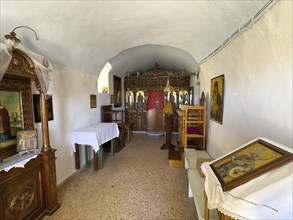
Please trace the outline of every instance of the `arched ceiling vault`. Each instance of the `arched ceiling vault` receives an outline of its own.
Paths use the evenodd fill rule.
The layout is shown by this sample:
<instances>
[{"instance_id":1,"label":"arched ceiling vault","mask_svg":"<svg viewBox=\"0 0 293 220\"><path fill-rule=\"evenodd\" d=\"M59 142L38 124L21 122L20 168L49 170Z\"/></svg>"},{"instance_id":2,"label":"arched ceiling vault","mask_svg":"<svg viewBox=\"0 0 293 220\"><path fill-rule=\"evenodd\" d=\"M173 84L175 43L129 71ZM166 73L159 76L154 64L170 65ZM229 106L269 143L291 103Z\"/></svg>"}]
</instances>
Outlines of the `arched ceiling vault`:
<instances>
[{"instance_id":1,"label":"arched ceiling vault","mask_svg":"<svg viewBox=\"0 0 293 220\"><path fill-rule=\"evenodd\" d=\"M34 29L38 34L40 40L36 41L33 33L26 29L18 29L16 33L25 47L47 57L53 63L85 73L98 75L108 60L113 66L112 71L117 75L123 76L127 72L131 72L146 69L153 67L155 62L168 69L179 69L184 68L192 72L198 68L197 64L261 9L270 0L261 0L255 1L247 0L231 1L225 0L217 1L211 0L185 1L78 1L56 0L58 1L0 1L1 19L1 41L4 42L4 36L16 27L22 25L26 25Z\"/></svg>"},{"instance_id":2,"label":"arched ceiling vault","mask_svg":"<svg viewBox=\"0 0 293 220\"><path fill-rule=\"evenodd\" d=\"M179 49L168 46L158 45L144 45L130 48L120 53L114 57L109 61L112 67L110 73L117 75L125 74L128 72L142 72L155 67L156 62L160 68L168 70L180 70L184 69L194 74L198 72L199 68L198 64L191 55Z\"/></svg>"}]
</instances>

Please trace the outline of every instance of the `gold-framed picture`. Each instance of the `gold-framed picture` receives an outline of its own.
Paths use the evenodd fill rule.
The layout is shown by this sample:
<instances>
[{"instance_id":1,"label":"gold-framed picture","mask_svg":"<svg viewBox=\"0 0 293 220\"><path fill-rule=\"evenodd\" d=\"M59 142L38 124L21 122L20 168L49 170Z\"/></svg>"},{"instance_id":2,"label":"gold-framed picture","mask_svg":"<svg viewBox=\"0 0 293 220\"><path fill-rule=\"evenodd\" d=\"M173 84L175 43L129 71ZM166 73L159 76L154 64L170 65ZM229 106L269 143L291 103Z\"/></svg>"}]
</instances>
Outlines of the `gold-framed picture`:
<instances>
[{"instance_id":1,"label":"gold-framed picture","mask_svg":"<svg viewBox=\"0 0 293 220\"><path fill-rule=\"evenodd\" d=\"M33 94L33 103L34 115L35 123L37 123L41 122L41 112L40 99L40 95L38 94ZM53 105L52 96L51 94L47 100L46 99L46 104L48 112L48 121L50 121L54 119L53 112Z\"/></svg>"},{"instance_id":2,"label":"gold-framed picture","mask_svg":"<svg viewBox=\"0 0 293 220\"><path fill-rule=\"evenodd\" d=\"M211 93L210 104L210 119L221 124L222 124L223 120L223 104L224 84L224 75L221 75L211 79L211 88L210 95Z\"/></svg>"},{"instance_id":3,"label":"gold-framed picture","mask_svg":"<svg viewBox=\"0 0 293 220\"><path fill-rule=\"evenodd\" d=\"M114 75L113 77L114 87L114 105L115 109L117 107L121 107L122 105L121 89L121 78L117 76Z\"/></svg>"},{"instance_id":4,"label":"gold-framed picture","mask_svg":"<svg viewBox=\"0 0 293 220\"><path fill-rule=\"evenodd\" d=\"M90 108L96 108L96 95L90 95Z\"/></svg>"},{"instance_id":5,"label":"gold-framed picture","mask_svg":"<svg viewBox=\"0 0 293 220\"><path fill-rule=\"evenodd\" d=\"M210 166L213 171L221 184L223 191L227 191L232 189L270 170L281 166L293 160L293 154L282 149L260 139L212 163Z\"/></svg>"},{"instance_id":6,"label":"gold-framed picture","mask_svg":"<svg viewBox=\"0 0 293 220\"><path fill-rule=\"evenodd\" d=\"M16 138L17 140L17 152L24 152L31 151L35 151L39 148L38 147L37 130L35 129L33 130L26 130L18 131L17 134Z\"/></svg>"}]
</instances>

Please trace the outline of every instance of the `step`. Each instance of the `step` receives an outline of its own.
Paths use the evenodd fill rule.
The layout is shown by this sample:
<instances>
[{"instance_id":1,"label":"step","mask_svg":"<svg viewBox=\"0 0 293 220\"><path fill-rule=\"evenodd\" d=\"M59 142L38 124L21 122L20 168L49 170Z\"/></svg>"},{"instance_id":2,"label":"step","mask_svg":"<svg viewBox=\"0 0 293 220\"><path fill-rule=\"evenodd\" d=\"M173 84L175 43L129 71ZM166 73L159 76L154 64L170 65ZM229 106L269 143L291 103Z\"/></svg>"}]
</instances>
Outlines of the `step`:
<instances>
[{"instance_id":1,"label":"step","mask_svg":"<svg viewBox=\"0 0 293 220\"><path fill-rule=\"evenodd\" d=\"M179 151L169 150L168 153L169 166L172 167L183 168L184 166L184 162L182 153Z\"/></svg>"}]
</instances>

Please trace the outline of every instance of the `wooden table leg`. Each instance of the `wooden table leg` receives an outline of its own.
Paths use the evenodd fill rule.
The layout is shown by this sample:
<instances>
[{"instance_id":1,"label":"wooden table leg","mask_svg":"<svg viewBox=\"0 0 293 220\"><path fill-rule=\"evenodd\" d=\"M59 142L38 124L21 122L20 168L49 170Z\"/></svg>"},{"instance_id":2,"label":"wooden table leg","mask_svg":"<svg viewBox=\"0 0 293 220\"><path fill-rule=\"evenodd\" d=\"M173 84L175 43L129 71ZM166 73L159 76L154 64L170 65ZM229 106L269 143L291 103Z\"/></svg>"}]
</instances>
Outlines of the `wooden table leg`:
<instances>
[{"instance_id":1,"label":"wooden table leg","mask_svg":"<svg viewBox=\"0 0 293 220\"><path fill-rule=\"evenodd\" d=\"M103 169L103 148L101 144L99 151L98 150L99 158L100 162L99 160L100 163L100 169Z\"/></svg>"},{"instance_id":2,"label":"wooden table leg","mask_svg":"<svg viewBox=\"0 0 293 220\"><path fill-rule=\"evenodd\" d=\"M89 166L88 153L88 148L89 146L88 145L84 145L85 153L85 161L87 169Z\"/></svg>"},{"instance_id":3,"label":"wooden table leg","mask_svg":"<svg viewBox=\"0 0 293 220\"><path fill-rule=\"evenodd\" d=\"M98 170L99 162L98 152L95 152L93 149L94 163L94 171L97 171Z\"/></svg>"},{"instance_id":4,"label":"wooden table leg","mask_svg":"<svg viewBox=\"0 0 293 220\"><path fill-rule=\"evenodd\" d=\"M80 161L79 148L79 144L75 143L75 153L74 151L75 159L75 167L76 169L80 169Z\"/></svg>"},{"instance_id":5,"label":"wooden table leg","mask_svg":"<svg viewBox=\"0 0 293 220\"><path fill-rule=\"evenodd\" d=\"M115 141L114 137L111 141L111 155L114 156L115 152Z\"/></svg>"}]
</instances>

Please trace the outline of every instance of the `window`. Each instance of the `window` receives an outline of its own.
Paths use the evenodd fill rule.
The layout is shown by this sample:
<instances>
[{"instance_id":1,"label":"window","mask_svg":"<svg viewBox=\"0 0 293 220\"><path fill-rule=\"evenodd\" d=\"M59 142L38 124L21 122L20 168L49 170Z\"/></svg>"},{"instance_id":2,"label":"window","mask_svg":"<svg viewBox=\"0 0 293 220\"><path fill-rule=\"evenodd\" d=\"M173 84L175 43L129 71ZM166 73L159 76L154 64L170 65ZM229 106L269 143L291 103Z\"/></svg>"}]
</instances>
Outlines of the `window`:
<instances>
[{"instance_id":1,"label":"window","mask_svg":"<svg viewBox=\"0 0 293 220\"><path fill-rule=\"evenodd\" d=\"M99 76L98 79L97 86L98 84L98 93L103 93L108 94L109 90L109 72L111 71L112 67L110 63L108 61L101 71Z\"/></svg>"}]
</instances>

